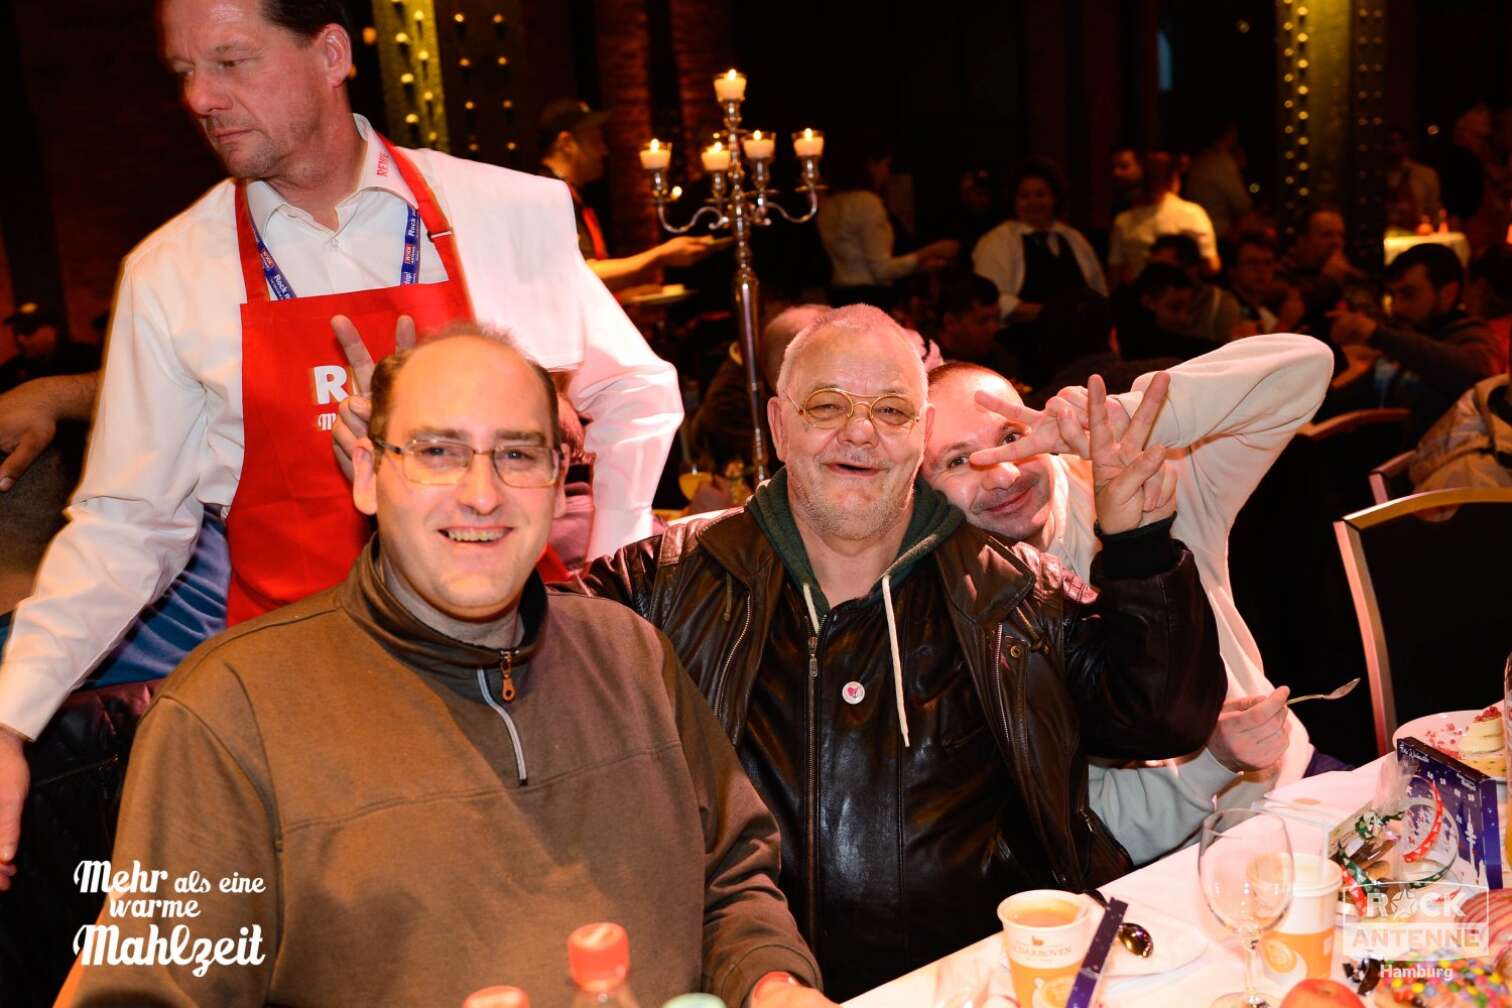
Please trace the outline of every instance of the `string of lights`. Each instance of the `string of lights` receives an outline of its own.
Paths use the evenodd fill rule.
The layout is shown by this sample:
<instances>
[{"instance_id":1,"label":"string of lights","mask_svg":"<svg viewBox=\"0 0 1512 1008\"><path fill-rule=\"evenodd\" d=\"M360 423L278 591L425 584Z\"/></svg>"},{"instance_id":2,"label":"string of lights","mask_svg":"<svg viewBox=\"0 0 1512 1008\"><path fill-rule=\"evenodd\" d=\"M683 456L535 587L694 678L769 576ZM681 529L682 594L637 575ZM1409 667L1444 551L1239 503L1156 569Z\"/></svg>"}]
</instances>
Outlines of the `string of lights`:
<instances>
[{"instance_id":1,"label":"string of lights","mask_svg":"<svg viewBox=\"0 0 1512 1008\"><path fill-rule=\"evenodd\" d=\"M377 47L389 128L399 142L412 146L422 146L517 167L523 153L516 99L516 13L510 3L457 0L373 0L373 25L363 31L364 42Z\"/></svg>"}]
</instances>

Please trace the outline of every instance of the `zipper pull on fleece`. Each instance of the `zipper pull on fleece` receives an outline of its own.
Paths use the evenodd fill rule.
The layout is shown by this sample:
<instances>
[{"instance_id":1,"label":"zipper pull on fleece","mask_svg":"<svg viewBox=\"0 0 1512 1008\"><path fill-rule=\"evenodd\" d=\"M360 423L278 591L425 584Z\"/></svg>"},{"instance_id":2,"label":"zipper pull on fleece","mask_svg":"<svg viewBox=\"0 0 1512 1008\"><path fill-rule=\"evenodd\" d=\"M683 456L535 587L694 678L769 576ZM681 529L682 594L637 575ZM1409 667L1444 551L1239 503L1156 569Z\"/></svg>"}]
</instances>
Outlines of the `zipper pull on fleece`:
<instances>
[{"instance_id":1,"label":"zipper pull on fleece","mask_svg":"<svg viewBox=\"0 0 1512 1008\"><path fill-rule=\"evenodd\" d=\"M517 691L512 676L512 669L514 652L510 650L501 651L501 700L506 703L510 702L515 698Z\"/></svg>"}]
</instances>

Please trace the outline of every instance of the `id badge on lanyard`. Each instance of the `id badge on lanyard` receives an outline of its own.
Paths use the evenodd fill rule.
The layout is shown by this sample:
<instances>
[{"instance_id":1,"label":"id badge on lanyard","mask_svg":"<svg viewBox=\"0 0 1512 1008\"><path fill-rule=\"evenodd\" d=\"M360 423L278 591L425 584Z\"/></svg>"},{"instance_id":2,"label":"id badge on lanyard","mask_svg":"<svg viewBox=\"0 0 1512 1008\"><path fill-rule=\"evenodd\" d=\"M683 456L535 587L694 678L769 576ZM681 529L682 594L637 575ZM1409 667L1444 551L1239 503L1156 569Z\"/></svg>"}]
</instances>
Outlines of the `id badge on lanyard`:
<instances>
[{"instance_id":1,"label":"id badge on lanyard","mask_svg":"<svg viewBox=\"0 0 1512 1008\"><path fill-rule=\"evenodd\" d=\"M420 249L418 237L419 215L415 207L409 206L407 210L404 248L399 282L401 286L418 283L420 258ZM289 300L297 296L254 224L252 230L263 273L275 300Z\"/></svg>"}]
</instances>

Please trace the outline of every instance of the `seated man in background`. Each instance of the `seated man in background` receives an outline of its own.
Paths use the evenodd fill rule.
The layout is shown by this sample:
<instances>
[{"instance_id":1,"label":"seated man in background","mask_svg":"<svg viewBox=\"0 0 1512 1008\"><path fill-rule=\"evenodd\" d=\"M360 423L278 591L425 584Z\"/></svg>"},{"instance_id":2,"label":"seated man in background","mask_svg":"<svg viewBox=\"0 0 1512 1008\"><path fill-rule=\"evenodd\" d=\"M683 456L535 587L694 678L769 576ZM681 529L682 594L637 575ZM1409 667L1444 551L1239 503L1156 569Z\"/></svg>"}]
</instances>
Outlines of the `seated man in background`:
<instances>
[{"instance_id":1,"label":"seated man in background","mask_svg":"<svg viewBox=\"0 0 1512 1008\"><path fill-rule=\"evenodd\" d=\"M563 989L562 941L580 923L608 919L622 923L636 949L635 989L651 1005L690 990L709 990L729 1004L821 1003L816 969L776 885L777 832L716 722L663 637L631 612L607 602L548 594L533 568L548 534L564 471L551 376L504 342L466 327L384 360L373 377L370 433L356 444L353 499L379 526L345 582L207 642L168 680L139 731L123 802L115 864L263 882L251 891L202 895L192 933L237 944L240 964L99 964L115 930L124 941L174 929L173 917L116 917L107 909L82 942L76 1005L167 1004L457 1005L472 991L505 980L552 1004Z\"/></svg>"},{"instance_id":2,"label":"seated man in background","mask_svg":"<svg viewBox=\"0 0 1512 1008\"><path fill-rule=\"evenodd\" d=\"M1249 328L1243 335L1295 331L1305 309L1298 292L1279 277L1277 270L1278 251L1275 241L1263 231L1245 231L1236 239L1234 257L1227 274L1229 289L1238 302L1242 326L1247 323Z\"/></svg>"},{"instance_id":3,"label":"seated man in background","mask_svg":"<svg viewBox=\"0 0 1512 1008\"><path fill-rule=\"evenodd\" d=\"M1187 234L1160 235L1151 246L1147 262L1165 262L1182 269L1194 283L1194 293L1187 326L1175 332L1180 336L1207 345L1208 349L1239 337L1253 333L1248 327L1240 329L1241 317L1240 307L1234 295L1203 276L1201 255L1196 241Z\"/></svg>"},{"instance_id":4,"label":"seated man in background","mask_svg":"<svg viewBox=\"0 0 1512 1008\"><path fill-rule=\"evenodd\" d=\"M1485 321L1467 313L1461 303L1465 273L1457 255L1445 246L1425 242L1400 253L1387 268L1386 283L1391 296L1391 319L1384 325L1362 312L1346 309L1336 312L1330 337L1339 346L1361 346L1378 355L1365 379L1373 384L1374 400L1381 406L1410 408L1409 436L1416 441L1471 386L1506 369L1506 364Z\"/></svg>"},{"instance_id":5,"label":"seated man in background","mask_svg":"<svg viewBox=\"0 0 1512 1008\"><path fill-rule=\"evenodd\" d=\"M1326 392L1332 357L1320 342L1300 335L1271 335L1241 340L1168 370L1170 388L1151 434L1151 444L1163 445L1177 475L1175 532L1192 550L1215 615L1233 708L1259 704L1235 726L1290 733L1278 762L1260 758L1233 758L1236 747L1224 745L1222 724L1208 747L1227 770L1265 770L1229 788L1223 804L1244 806L1278 784L1297 780L1308 770L1314 751L1296 717L1273 721L1281 694L1265 676L1260 652L1232 600L1227 563L1229 530L1241 507L1297 429L1313 415ZM1094 473L1086 460L1087 390L1065 389L1040 412L1023 408L1008 381L982 369L956 364L931 373L931 401L937 410L923 469L925 476L976 524L1011 541L1024 541L1053 555L1079 574L1090 571L1099 547L1094 528ZM1213 792L1233 780L1205 757L1180 768L1181 784L1170 783L1167 815L1144 818L1139 789L1161 786L1155 777L1093 779L1095 808L1101 784L1104 819L1130 850L1156 854L1183 839L1200 819ZM1159 375L1146 375L1134 382L1134 392L1108 400L1115 431L1138 410Z\"/></svg>"},{"instance_id":6,"label":"seated man in background","mask_svg":"<svg viewBox=\"0 0 1512 1008\"><path fill-rule=\"evenodd\" d=\"M753 423L744 363L740 358L740 343L733 340L690 422L689 440L697 461L710 463L717 476L731 459L749 463ZM771 316L761 331L757 346L758 373L766 389L774 388L783 355L794 337L812 321L829 308L825 305L805 304L789 307Z\"/></svg>"},{"instance_id":7,"label":"seated man in background","mask_svg":"<svg viewBox=\"0 0 1512 1008\"><path fill-rule=\"evenodd\" d=\"M1386 149L1387 161L1384 176L1386 191L1387 226L1410 232L1435 229L1439 224L1443 213L1438 172L1434 168L1413 159L1412 143L1407 130L1391 126L1386 132Z\"/></svg>"},{"instance_id":8,"label":"seated man in background","mask_svg":"<svg viewBox=\"0 0 1512 1008\"><path fill-rule=\"evenodd\" d=\"M779 822L783 846L781 884L825 974L827 995L842 1001L998 930L995 907L1008 894L1030 888L1082 889L1127 872L1129 858L1086 806L1086 751L1115 759L1163 758L1197 750L1212 732L1225 688L1211 617L1188 552L1168 535L1172 497L1161 482L1161 450L1142 451L1142 426L1159 404L1152 402L1119 441L1099 422L1101 399L1092 400L1096 509L1105 546L1091 576L1097 592L1028 546L1008 544L973 527L917 475L931 418L923 365L907 334L880 310L859 305L824 314L789 346L768 412L777 452L786 465L743 509L688 520L589 566L583 588L633 606L665 631L736 746L747 772Z\"/></svg>"},{"instance_id":9,"label":"seated man in background","mask_svg":"<svg viewBox=\"0 0 1512 1008\"><path fill-rule=\"evenodd\" d=\"M1002 328L998 308L999 291L993 281L979 274L959 271L943 276L940 300L940 319L936 335L944 360L964 360L988 366L1010 360L1011 356L999 338Z\"/></svg>"},{"instance_id":10,"label":"seated man in background","mask_svg":"<svg viewBox=\"0 0 1512 1008\"><path fill-rule=\"evenodd\" d=\"M1298 323L1299 331L1309 332L1321 339L1326 338L1329 328L1329 316L1339 301L1347 296L1350 288L1367 281L1366 276L1349 261L1345 253L1346 228L1344 218L1338 209L1322 204L1309 211L1293 245L1281 263L1281 273L1286 282L1296 288L1303 302L1304 312Z\"/></svg>"},{"instance_id":11,"label":"seated man in background","mask_svg":"<svg viewBox=\"0 0 1512 1008\"><path fill-rule=\"evenodd\" d=\"M1212 344L1184 335L1192 323L1198 286L1184 269L1167 262L1155 261L1145 266L1131 288L1120 291L1116 298L1117 341L1120 352L1127 359L1162 357L1185 359L1196 356L1212 348Z\"/></svg>"}]
</instances>

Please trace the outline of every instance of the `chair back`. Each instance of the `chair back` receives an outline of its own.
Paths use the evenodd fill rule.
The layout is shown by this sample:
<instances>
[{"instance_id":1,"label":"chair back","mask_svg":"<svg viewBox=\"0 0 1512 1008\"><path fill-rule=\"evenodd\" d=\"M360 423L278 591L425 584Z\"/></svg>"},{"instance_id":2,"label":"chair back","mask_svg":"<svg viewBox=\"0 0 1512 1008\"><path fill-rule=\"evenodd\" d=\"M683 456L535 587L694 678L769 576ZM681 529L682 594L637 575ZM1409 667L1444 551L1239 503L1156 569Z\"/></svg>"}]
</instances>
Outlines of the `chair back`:
<instances>
[{"instance_id":1,"label":"chair back","mask_svg":"<svg viewBox=\"0 0 1512 1008\"><path fill-rule=\"evenodd\" d=\"M1502 696L1502 672L1512 644L1507 585L1512 572L1512 489L1456 489L1417 494L1348 514L1334 526L1357 618L1369 680L1377 751L1385 754L1399 725L1424 714L1483 707Z\"/></svg>"},{"instance_id":2,"label":"chair back","mask_svg":"<svg viewBox=\"0 0 1512 1008\"><path fill-rule=\"evenodd\" d=\"M1399 453L1371 470L1368 478L1374 504L1383 504L1391 500L1409 495L1413 490L1408 471L1416 453L1413 449Z\"/></svg>"}]
</instances>

